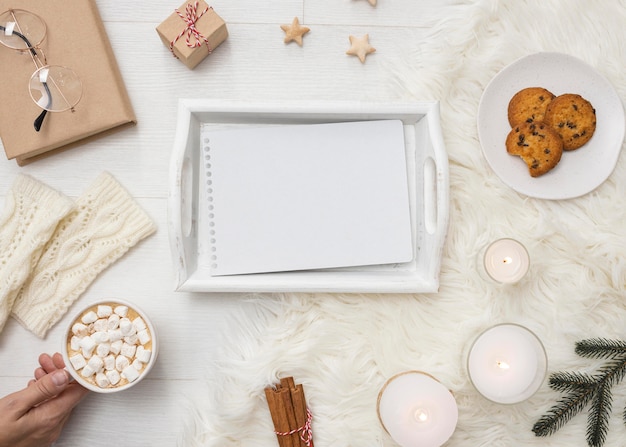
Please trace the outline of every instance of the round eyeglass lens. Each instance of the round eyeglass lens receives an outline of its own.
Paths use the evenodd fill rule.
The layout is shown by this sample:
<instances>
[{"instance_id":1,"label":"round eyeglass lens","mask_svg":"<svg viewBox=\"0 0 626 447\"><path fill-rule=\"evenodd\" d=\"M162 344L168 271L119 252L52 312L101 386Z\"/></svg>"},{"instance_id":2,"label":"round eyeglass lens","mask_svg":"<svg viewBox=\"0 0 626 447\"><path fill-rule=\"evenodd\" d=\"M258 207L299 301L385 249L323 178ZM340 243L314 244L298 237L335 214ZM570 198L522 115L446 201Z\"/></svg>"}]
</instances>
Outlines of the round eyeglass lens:
<instances>
[{"instance_id":1,"label":"round eyeglass lens","mask_svg":"<svg viewBox=\"0 0 626 447\"><path fill-rule=\"evenodd\" d=\"M51 65L42 67L33 73L29 83L29 88L32 99L39 107L49 111L56 112L68 110L74 107L80 100L82 96L82 83L74 71L66 67L55 65Z\"/></svg>"},{"instance_id":2,"label":"round eyeglass lens","mask_svg":"<svg viewBox=\"0 0 626 447\"><path fill-rule=\"evenodd\" d=\"M0 14L0 44L13 49L24 50L37 47L44 39L46 35L46 23L38 16L25 10L17 9L11 9Z\"/></svg>"}]
</instances>

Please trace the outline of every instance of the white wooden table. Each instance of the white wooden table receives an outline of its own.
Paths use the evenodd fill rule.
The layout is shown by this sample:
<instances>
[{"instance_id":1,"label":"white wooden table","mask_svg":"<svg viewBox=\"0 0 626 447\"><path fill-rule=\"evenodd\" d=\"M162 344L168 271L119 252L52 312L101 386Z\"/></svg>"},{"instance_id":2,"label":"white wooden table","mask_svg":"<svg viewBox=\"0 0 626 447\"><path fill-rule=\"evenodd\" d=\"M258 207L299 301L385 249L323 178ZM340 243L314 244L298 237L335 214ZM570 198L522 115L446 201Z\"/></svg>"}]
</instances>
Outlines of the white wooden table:
<instances>
[{"instance_id":1,"label":"white wooden table","mask_svg":"<svg viewBox=\"0 0 626 447\"><path fill-rule=\"evenodd\" d=\"M242 297L224 294L191 294L174 292L174 273L168 240L167 221L168 174L178 98L207 98L265 100L288 99L380 99L393 94L385 64L391 62L399 64L422 42L434 15L453 0L380 0L374 9L366 0L277 0L261 3L255 0L216 0L211 4L226 22L231 36L192 72L171 56L154 30L179 4L176 0L129 2L97 0L138 119L139 125L21 168L14 161L0 160L0 208L17 173L26 173L75 198L105 169L120 181L157 222L157 233L145 240L100 275L69 311L105 297L121 297L137 303L155 320L161 341L159 361L147 379L130 391L116 395L89 395L75 412L57 446L112 446L115 430L123 426L122 446L173 446L184 427L186 398L210 373L204 365L214 350L213 333L230 330L222 324L223 318ZM69 320L69 314L41 340L10 319L0 337L0 396L23 387L32 375L39 353L60 351L63 328ZM369 32L371 44L378 50L362 65L356 57L346 56L350 34L359 36ZM304 37L304 46L283 43L284 34L279 25L290 23L295 16L312 31Z\"/></svg>"}]
</instances>

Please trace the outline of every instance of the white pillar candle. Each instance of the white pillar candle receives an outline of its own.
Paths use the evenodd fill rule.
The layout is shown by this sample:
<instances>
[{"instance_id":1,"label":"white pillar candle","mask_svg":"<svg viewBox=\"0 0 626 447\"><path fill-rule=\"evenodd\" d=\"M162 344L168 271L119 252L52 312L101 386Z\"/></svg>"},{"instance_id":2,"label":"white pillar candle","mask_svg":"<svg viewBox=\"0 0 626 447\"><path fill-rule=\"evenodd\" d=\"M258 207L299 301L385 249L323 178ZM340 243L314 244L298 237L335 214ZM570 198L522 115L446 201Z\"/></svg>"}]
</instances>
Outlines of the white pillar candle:
<instances>
[{"instance_id":1,"label":"white pillar candle","mask_svg":"<svg viewBox=\"0 0 626 447\"><path fill-rule=\"evenodd\" d=\"M430 375L416 371L409 371L397 375L388 380L380 392L378 398L378 415L383 427L396 442L403 447L439 447L449 439L455 430L458 419L458 408L455 400L450 391Z\"/></svg>"},{"instance_id":2,"label":"white pillar candle","mask_svg":"<svg viewBox=\"0 0 626 447\"><path fill-rule=\"evenodd\" d=\"M508 238L504 238L495 241L486 248L484 258L484 266L487 273L494 280L501 283L515 283L522 279L526 274L529 268L530 262L528 253L525 247L519 242L513 239Z\"/></svg>"},{"instance_id":3,"label":"white pillar candle","mask_svg":"<svg viewBox=\"0 0 626 447\"><path fill-rule=\"evenodd\" d=\"M486 398L496 403L509 404L521 402L532 396L540 387L546 376L547 368L547 360L545 350L541 342L534 333L522 326L515 324L501 324L484 331L474 342L468 356L467 366L470 379L477 391Z\"/></svg>"}]
</instances>

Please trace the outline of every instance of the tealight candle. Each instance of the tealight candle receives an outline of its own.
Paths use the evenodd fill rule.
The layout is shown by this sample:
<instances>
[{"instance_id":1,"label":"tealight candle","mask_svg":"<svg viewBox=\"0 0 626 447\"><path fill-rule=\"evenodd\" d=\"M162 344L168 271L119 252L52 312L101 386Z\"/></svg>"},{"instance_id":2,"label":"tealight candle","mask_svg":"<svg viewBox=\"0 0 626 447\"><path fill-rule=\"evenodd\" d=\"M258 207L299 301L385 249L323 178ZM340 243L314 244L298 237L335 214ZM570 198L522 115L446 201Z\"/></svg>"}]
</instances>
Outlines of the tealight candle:
<instances>
[{"instance_id":1,"label":"tealight candle","mask_svg":"<svg viewBox=\"0 0 626 447\"><path fill-rule=\"evenodd\" d=\"M525 247L519 242L513 239L508 238L504 238L495 241L487 247L484 256L484 266L487 273L493 280L502 283L515 283L522 279L528 271L530 262L528 253Z\"/></svg>"},{"instance_id":2,"label":"tealight candle","mask_svg":"<svg viewBox=\"0 0 626 447\"><path fill-rule=\"evenodd\" d=\"M542 343L533 332L522 326L515 324L501 324L487 330L477 337L470 350L467 363L468 373L471 381L478 392L486 398L496 403L509 404L521 402L529 398L538 390L546 376L547 368L547 357Z\"/></svg>"},{"instance_id":3,"label":"tealight candle","mask_svg":"<svg viewBox=\"0 0 626 447\"><path fill-rule=\"evenodd\" d=\"M378 415L383 427L396 443L404 447L438 447L445 443L453 434L458 420L458 408L455 400L451 392L432 376L418 371L409 371L397 375L388 380L381 390L378 397Z\"/></svg>"}]
</instances>

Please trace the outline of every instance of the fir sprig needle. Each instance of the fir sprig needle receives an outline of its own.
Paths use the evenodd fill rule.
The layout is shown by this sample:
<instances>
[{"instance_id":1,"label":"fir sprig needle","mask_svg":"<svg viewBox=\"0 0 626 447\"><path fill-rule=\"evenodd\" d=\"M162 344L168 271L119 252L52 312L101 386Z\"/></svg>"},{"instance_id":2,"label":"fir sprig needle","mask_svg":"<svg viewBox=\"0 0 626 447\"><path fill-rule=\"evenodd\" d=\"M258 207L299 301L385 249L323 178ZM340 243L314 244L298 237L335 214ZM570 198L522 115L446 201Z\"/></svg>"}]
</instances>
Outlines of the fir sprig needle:
<instances>
[{"instance_id":1,"label":"fir sprig needle","mask_svg":"<svg viewBox=\"0 0 626 447\"><path fill-rule=\"evenodd\" d=\"M560 398L554 406L534 424L532 429L536 436L547 436L553 434L590 404L586 437L589 447L602 447L607 437L612 406L612 387L616 385L626 377L626 341L597 338L580 341L576 343L575 352L582 357L596 359L606 359L610 360L598 370L597 374L591 374L575 372L558 372L551 375L548 383L552 389L568 393L565 397ZM626 408L622 415L626 424Z\"/></svg>"}]
</instances>

